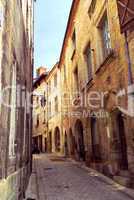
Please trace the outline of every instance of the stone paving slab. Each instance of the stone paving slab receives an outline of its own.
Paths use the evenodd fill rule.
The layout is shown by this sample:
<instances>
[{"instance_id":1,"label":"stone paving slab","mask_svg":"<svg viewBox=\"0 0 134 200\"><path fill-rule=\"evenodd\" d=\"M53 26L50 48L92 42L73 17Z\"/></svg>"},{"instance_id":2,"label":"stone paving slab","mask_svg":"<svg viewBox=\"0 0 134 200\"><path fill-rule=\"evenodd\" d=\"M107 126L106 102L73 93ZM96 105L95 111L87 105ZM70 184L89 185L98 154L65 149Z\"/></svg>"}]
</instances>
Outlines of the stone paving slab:
<instances>
[{"instance_id":1,"label":"stone paving slab","mask_svg":"<svg viewBox=\"0 0 134 200\"><path fill-rule=\"evenodd\" d=\"M79 163L68 159L64 162L59 159L55 157L53 162L51 158L56 155L51 155L47 154L47 155L42 154L34 156L34 165L37 178L37 182L34 179L31 190L31 196L29 192L29 197L36 194L36 196L32 196L37 200L134 200L134 196L132 196L133 190L125 188L116 183L110 179L100 174L94 170L90 169Z\"/></svg>"}]
</instances>

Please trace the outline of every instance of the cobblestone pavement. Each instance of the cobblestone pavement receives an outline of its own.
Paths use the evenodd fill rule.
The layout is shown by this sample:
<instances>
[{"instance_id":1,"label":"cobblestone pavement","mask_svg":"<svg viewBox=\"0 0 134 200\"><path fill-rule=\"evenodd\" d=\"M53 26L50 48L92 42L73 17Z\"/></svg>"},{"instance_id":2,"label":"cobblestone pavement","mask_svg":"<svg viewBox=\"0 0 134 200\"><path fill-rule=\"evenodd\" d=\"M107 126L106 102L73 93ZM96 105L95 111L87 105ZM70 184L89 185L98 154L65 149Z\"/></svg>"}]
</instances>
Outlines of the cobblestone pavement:
<instances>
[{"instance_id":1,"label":"cobblestone pavement","mask_svg":"<svg viewBox=\"0 0 134 200\"><path fill-rule=\"evenodd\" d=\"M53 155L45 155L41 154L43 155L36 155L34 158L35 173L37 174L37 188L38 196L39 200L133 200L130 196L123 192L119 190L119 188L113 185L106 182L100 177L95 174L83 169L74 163L70 161L60 157Z\"/></svg>"}]
</instances>

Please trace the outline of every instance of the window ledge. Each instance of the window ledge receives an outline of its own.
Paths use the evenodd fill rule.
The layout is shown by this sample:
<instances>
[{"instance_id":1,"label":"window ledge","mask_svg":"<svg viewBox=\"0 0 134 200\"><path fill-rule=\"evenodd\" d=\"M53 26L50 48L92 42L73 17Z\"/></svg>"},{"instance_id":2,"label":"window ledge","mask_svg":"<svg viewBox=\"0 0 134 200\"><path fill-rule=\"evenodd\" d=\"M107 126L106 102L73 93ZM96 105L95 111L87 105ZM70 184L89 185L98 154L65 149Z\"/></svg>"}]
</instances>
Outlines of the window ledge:
<instances>
[{"instance_id":1,"label":"window ledge","mask_svg":"<svg viewBox=\"0 0 134 200\"><path fill-rule=\"evenodd\" d=\"M110 64L115 57L116 57L115 52L113 49L111 49L107 56L106 56L102 62L97 69L95 73L97 74L102 68L102 67L108 65L106 64Z\"/></svg>"}]
</instances>

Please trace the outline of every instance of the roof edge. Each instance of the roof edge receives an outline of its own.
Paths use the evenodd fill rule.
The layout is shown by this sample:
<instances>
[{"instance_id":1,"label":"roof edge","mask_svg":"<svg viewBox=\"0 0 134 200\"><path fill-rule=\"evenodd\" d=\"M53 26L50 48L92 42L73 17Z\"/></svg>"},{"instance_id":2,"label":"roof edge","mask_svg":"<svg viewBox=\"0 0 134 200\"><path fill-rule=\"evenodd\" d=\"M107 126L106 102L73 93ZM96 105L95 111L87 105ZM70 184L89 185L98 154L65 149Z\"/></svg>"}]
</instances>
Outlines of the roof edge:
<instances>
[{"instance_id":1,"label":"roof edge","mask_svg":"<svg viewBox=\"0 0 134 200\"><path fill-rule=\"evenodd\" d=\"M61 64L64 54L66 43L68 40L67 41L68 38L69 30L72 26L72 23L74 23L73 20L75 18L76 12L78 8L80 0L73 0L69 16L68 20L65 34L62 47L60 55L59 66L58 66L60 69Z\"/></svg>"}]
</instances>

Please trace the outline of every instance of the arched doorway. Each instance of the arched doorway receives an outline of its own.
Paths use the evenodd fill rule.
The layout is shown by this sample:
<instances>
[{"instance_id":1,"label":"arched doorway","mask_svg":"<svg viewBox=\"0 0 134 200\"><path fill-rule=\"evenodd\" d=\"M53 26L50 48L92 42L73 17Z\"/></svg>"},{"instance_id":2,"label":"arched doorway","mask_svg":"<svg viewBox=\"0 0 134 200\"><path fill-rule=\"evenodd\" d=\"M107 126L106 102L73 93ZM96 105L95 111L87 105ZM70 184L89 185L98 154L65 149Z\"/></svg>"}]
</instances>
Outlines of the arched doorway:
<instances>
[{"instance_id":1,"label":"arched doorway","mask_svg":"<svg viewBox=\"0 0 134 200\"><path fill-rule=\"evenodd\" d=\"M70 151L70 155L74 155L75 151L75 137L73 135L71 127L69 130L69 141Z\"/></svg>"},{"instance_id":2,"label":"arched doorway","mask_svg":"<svg viewBox=\"0 0 134 200\"><path fill-rule=\"evenodd\" d=\"M47 145L48 147L47 142L47 138L44 138L45 148L44 147L45 153L48 151Z\"/></svg>"},{"instance_id":3,"label":"arched doorway","mask_svg":"<svg viewBox=\"0 0 134 200\"><path fill-rule=\"evenodd\" d=\"M92 157L93 161L97 161L101 160L100 145L99 133L97 127L97 119L95 117L91 117L91 133L92 147Z\"/></svg>"},{"instance_id":4,"label":"arched doorway","mask_svg":"<svg viewBox=\"0 0 134 200\"><path fill-rule=\"evenodd\" d=\"M52 132L49 132L49 152L52 153Z\"/></svg>"},{"instance_id":5,"label":"arched doorway","mask_svg":"<svg viewBox=\"0 0 134 200\"><path fill-rule=\"evenodd\" d=\"M55 150L56 152L60 152L60 131L59 127L56 127L54 132L55 138Z\"/></svg>"},{"instance_id":6,"label":"arched doorway","mask_svg":"<svg viewBox=\"0 0 134 200\"><path fill-rule=\"evenodd\" d=\"M118 135L118 143L119 151L119 155L120 161L119 159L120 168L123 170L127 170L128 168L128 164L127 149L127 145L126 140L125 129L123 117L121 113L120 112L117 116L116 123L117 121Z\"/></svg>"},{"instance_id":7,"label":"arched doorway","mask_svg":"<svg viewBox=\"0 0 134 200\"><path fill-rule=\"evenodd\" d=\"M68 156L68 140L66 130L65 132L65 137L64 142L65 152L65 156Z\"/></svg>"},{"instance_id":8,"label":"arched doorway","mask_svg":"<svg viewBox=\"0 0 134 200\"><path fill-rule=\"evenodd\" d=\"M43 152L42 149L43 151L42 147L42 143L43 139L42 141L42 135L39 136L38 145L40 152Z\"/></svg>"},{"instance_id":9,"label":"arched doorway","mask_svg":"<svg viewBox=\"0 0 134 200\"><path fill-rule=\"evenodd\" d=\"M79 120L77 120L75 126L75 131L76 139L78 146L77 144L77 149L80 161L82 159L84 162L85 160L85 149L84 142L83 127L82 122Z\"/></svg>"}]
</instances>

